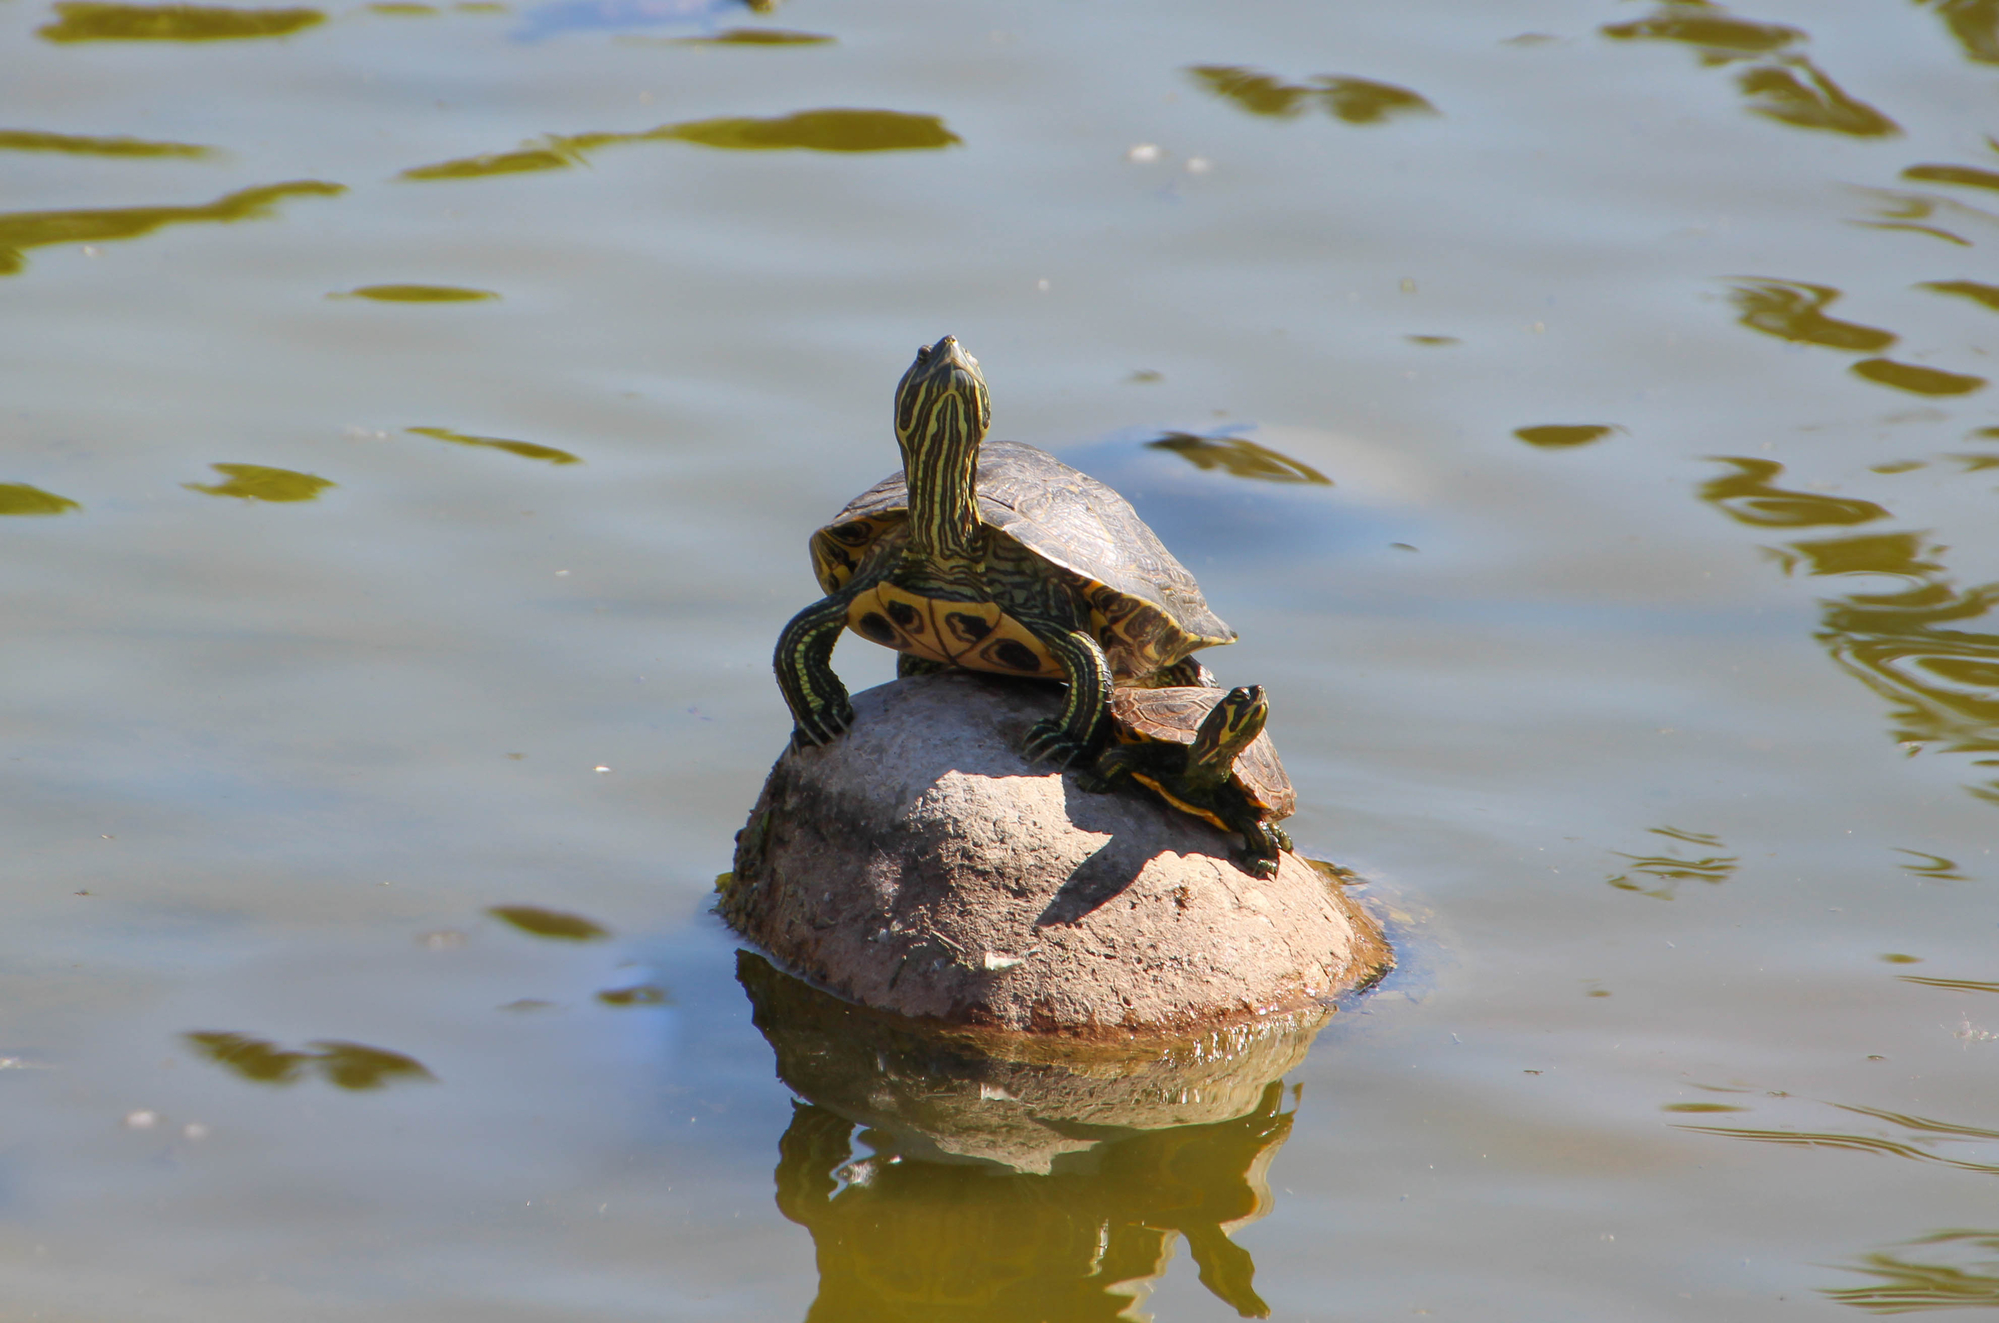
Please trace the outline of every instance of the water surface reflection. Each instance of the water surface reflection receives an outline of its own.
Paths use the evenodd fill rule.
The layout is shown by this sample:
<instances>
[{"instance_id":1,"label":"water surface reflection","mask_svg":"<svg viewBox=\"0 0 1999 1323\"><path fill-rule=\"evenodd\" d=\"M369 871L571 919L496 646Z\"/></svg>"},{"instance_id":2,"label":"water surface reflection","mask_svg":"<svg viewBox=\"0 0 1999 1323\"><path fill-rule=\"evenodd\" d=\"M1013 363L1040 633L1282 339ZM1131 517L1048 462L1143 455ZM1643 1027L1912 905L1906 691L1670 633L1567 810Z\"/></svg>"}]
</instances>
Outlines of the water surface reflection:
<instances>
[{"instance_id":1,"label":"water surface reflection","mask_svg":"<svg viewBox=\"0 0 1999 1323\"><path fill-rule=\"evenodd\" d=\"M55 6L59 20L36 30L46 40L59 43L94 41L213 41L285 36L323 23L325 14L310 8L261 9L188 5L133 5L84 0L65 0Z\"/></svg>"},{"instance_id":2,"label":"water surface reflection","mask_svg":"<svg viewBox=\"0 0 1999 1323\"><path fill-rule=\"evenodd\" d=\"M1821 1289L1827 1298L1871 1312L1886 1314L1938 1309L1999 1308L1999 1232L1984 1230L1943 1230L1905 1243L1930 1248L1925 1257L1940 1255L1957 1257L1959 1262L1919 1261L1883 1250L1864 1255L1859 1266L1846 1270L1877 1278L1875 1285Z\"/></svg>"},{"instance_id":3,"label":"water surface reflection","mask_svg":"<svg viewBox=\"0 0 1999 1323\"><path fill-rule=\"evenodd\" d=\"M1398 86L1350 76L1315 75L1305 84L1292 84L1259 70L1238 66L1206 65L1189 67L1188 72L1199 86L1251 114L1275 118L1295 118L1313 106L1349 124L1364 125L1407 114L1436 114L1435 107L1419 93Z\"/></svg>"},{"instance_id":4,"label":"water surface reflection","mask_svg":"<svg viewBox=\"0 0 1999 1323\"><path fill-rule=\"evenodd\" d=\"M1902 580L1902 587L1821 598L1822 625L1815 636L1836 664L1890 703L1893 738L1912 753L1925 749L1954 753L1999 754L1999 582L1957 588L1941 558L1945 551L1921 531L1892 531L1806 539L1764 549L1789 574L1801 570L1810 577L1860 576ZM1849 526L1888 517L1889 511L1874 502L1775 487L1783 467L1771 461L1737 457L1716 457L1737 471L1703 483L1699 495L1739 522L1759 527ZM1999 781L1968 787L1974 795L1999 802ZM1983 468L1985 456L1971 455L1969 469Z\"/></svg>"},{"instance_id":5,"label":"water surface reflection","mask_svg":"<svg viewBox=\"0 0 1999 1323\"><path fill-rule=\"evenodd\" d=\"M532 442L466 434L440 427L420 426L405 429L409 433L468 447L494 449L526 458L558 465L582 463L579 457L569 452Z\"/></svg>"},{"instance_id":6,"label":"water surface reflection","mask_svg":"<svg viewBox=\"0 0 1999 1323\"><path fill-rule=\"evenodd\" d=\"M1683 0L1665 5L1652 18L1602 26L1601 34L1615 40L1666 40L1692 46L1705 66L1720 66L1745 61L1755 62L1737 74L1737 85L1753 113L1796 127L1862 137L1896 136L1902 132L1897 124L1881 112L1848 94L1806 57L1793 49L1809 40L1801 29L1737 18L1705 0Z\"/></svg>"},{"instance_id":7,"label":"water surface reflection","mask_svg":"<svg viewBox=\"0 0 1999 1323\"><path fill-rule=\"evenodd\" d=\"M1127 1318L1165 1270L1177 1238L1184 1236L1204 1286L1246 1318L1270 1312L1253 1287L1254 1262L1228 1233L1271 1211L1268 1167L1292 1127L1281 1076L1300 1062L1324 1015L1169 1046L1097 1046L990 1039L931 1029L841 1003L743 952L737 970L784 1081L803 1097L780 1143L776 1182L779 1211L813 1233L820 1291L807 1317L815 1322L882 1319L1105 1320Z\"/></svg>"},{"instance_id":8,"label":"water surface reflection","mask_svg":"<svg viewBox=\"0 0 1999 1323\"><path fill-rule=\"evenodd\" d=\"M183 483L185 489L215 496L276 503L303 502L316 499L320 492L336 485L330 480L311 474L279 468L245 463L216 463L209 466L224 476L225 481L210 484Z\"/></svg>"},{"instance_id":9,"label":"water surface reflection","mask_svg":"<svg viewBox=\"0 0 1999 1323\"><path fill-rule=\"evenodd\" d=\"M182 1037L199 1055L249 1081L283 1086L295 1083L309 1074L317 1074L336 1087L352 1091L376 1090L395 1082L431 1081L436 1078L420 1062L404 1054L344 1040L317 1040L307 1045L309 1050L289 1050L249 1034L224 1031L192 1031Z\"/></svg>"},{"instance_id":10,"label":"water surface reflection","mask_svg":"<svg viewBox=\"0 0 1999 1323\"><path fill-rule=\"evenodd\" d=\"M0 516L13 515L52 515L82 508L78 502L25 484L11 483L0 483Z\"/></svg>"},{"instance_id":11,"label":"water surface reflection","mask_svg":"<svg viewBox=\"0 0 1999 1323\"><path fill-rule=\"evenodd\" d=\"M1201 470L1220 470L1237 477L1270 482L1333 485L1332 480L1316 469L1275 450L1245 438L1230 436L1204 436L1180 432L1169 432L1158 439L1147 443L1148 447L1178 454Z\"/></svg>"},{"instance_id":12,"label":"water surface reflection","mask_svg":"<svg viewBox=\"0 0 1999 1323\"><path fill-rule=\"evenodd\" d=\"M939 149L963 142L936 116L886 110L829 108L767 118L727 117L670 124L642 132L600 132L572 135L550 135L539 144L513 151L452 160L403 170L400 178L419 181L470 178L568 168L583 161L589 153L608 146L674 141L727 150L807 150L842 153Z\"/></svg>"},{"instance_id":13,"label":"water surface reflection","mask_svg":"<svg viewBox=\"0 0 1999 1323\"><path fill-rule=\"evenodd\" d=\"M216 154L213 148L193 144L144 140L121 136L87 136L28 130L0 130L0 150L59 153L82 156L124 158L206 158Z\"/></svg>"},{"instance_id":14,"label":"water surface reflection","mask_svg":"<svg viewBox=\"0 0 1999 1323\"><path fill-rule=\"evenodd\" d=\"M0 213L0 276L16 273L25 267L24 249L61 243L91 244L142 237L166 225L193 222L230 222L272 216L274 203L296 196L337 196L347 191L341 184L307 180L250 188L226 195L209 204L192 206L155 206L101 209Z\"/></svg>"}]
</instances>

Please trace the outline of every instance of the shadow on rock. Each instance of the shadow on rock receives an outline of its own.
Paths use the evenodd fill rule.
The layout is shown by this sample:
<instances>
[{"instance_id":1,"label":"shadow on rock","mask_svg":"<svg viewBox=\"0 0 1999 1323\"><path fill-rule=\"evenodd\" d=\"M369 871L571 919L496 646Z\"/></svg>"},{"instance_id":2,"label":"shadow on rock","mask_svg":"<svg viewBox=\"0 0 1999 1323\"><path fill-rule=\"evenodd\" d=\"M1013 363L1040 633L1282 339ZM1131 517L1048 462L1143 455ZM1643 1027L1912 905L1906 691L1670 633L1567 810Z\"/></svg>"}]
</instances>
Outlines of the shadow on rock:
<instances>
[{"instance_id":1,"label":"shadow on rock","mask_svg":"<svg viewBox=\"0 0 1999 1323\"><path fill-rule=\"evenodd\" d=\"M1036 928L1073 923L1114 898L1136 881L1157 850L1150 842L1134 836L1127 825L1121 834L1119 829L1127 815L1106 805L1092 807L1098 796L1066 786L1069 818L1081 831L1106 834L1110 838L1076 867L1034 921ZM1228 867L1232 862L1226 847L1227 838L1218 837L1215 850L1201 851ZM1128 796L1141 793L1126 789Z\"/></svg>"}]
</instances>

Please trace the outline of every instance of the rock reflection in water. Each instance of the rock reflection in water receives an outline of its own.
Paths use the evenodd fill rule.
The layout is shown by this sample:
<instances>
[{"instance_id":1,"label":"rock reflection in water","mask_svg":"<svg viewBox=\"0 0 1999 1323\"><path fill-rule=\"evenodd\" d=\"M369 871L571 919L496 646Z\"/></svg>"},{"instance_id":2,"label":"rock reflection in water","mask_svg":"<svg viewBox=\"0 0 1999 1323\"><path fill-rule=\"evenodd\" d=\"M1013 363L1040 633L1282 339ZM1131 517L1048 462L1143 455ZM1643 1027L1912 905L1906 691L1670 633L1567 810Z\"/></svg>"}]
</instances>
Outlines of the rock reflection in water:
<instances>
[{"instance_id":1,"label":"rock reflection in water","mask_svg":"<svg viewBox=\"0 0 1999 1323\"><path fill-rule=\"evenodd\" d=\"M1167 1266L1176 1233L1186 1238L1204 1285L1246 1318L1269 1313L1253 1286L1254 1263L1227 1233L1271 1211L1267 1167L1290 1131L1281 1076L1301 1061L1325 1013L1173 1045L1077 1045L936 1030L843 1003L742 952L737 969L784 1082L804 1097L781 1141L776 1180L779 1211L812 1232L821 1280L812 1323L885 1319L1102 1320L1127 1317Z\"/></svg>"}]
</instances>

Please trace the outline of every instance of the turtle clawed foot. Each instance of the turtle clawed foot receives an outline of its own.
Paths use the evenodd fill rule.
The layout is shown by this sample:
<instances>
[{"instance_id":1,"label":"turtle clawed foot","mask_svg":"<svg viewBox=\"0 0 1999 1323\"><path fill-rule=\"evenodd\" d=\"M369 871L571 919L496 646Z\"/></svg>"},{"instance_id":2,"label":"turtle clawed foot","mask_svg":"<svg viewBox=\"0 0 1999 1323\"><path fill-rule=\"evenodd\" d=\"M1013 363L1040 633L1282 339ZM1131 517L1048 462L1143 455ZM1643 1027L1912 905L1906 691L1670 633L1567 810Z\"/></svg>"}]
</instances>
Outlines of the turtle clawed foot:
<instances>
[{"instance_id":1,"label":"turtle clawed foot","mask_svg":"<svg viewBox=\"0 0 1999 1323\"><path fill-rule=\"evenodd\" d=\"M1109 794L1115 787L1114 782L1089 769L1074 769L1077 786L1088 794Z\"/></svg>"},{"instance_id":2,"label":"turtle clawed foot","mask_svg":"<svg viewBox=\"0 0 1999 1323\"><path fill-rule=\"evenodd\" d=\"M854 714L850 702L842 701L812 715L810 719L796 724L792 734L792 746L797 749L826 745L846 732L853 724Z\"/></svg>"},{"instance_id":3,"label":"turtle clawed foot","mask_svg":"<svg viewBox=\"0 0 1999 1323\"><path fill-rule=\"evenodd\" d=\"M1267 822L1259 824L1259 830L1245 835L1245 849L1240 858L1246 871L1257 877L1267 879L1277 875L1281 862L1281 854L1292 849L1291 838L1280 828Z\"/></svg>"},{"instance_id":4,"label":"turtle clawed foot","mask_svg":"<svg viewBox=\"0 0 1999 1323\"><path fill-rule=\"evenodd\" d=\"M1241 857L1241 865L1245 871L1258 878L1268 879L1276 876L1279 870L1280 860L1278 856L1245 852Z\"/></svg>"},{"instance_id":5,"label":"turtle clawed foot","mask_svg":"<svg viewBox=\"0 0 1999 1323\"><path fill-rule=\"evenodd\" d=\"M1081 760L1086 751L1084 744L1071 737L1065 724L1053 719L1043 719L1031 728L1020 752L1031 762L1050 761L1061 767L1067 767Z\"/></svg>"}]
</instances>

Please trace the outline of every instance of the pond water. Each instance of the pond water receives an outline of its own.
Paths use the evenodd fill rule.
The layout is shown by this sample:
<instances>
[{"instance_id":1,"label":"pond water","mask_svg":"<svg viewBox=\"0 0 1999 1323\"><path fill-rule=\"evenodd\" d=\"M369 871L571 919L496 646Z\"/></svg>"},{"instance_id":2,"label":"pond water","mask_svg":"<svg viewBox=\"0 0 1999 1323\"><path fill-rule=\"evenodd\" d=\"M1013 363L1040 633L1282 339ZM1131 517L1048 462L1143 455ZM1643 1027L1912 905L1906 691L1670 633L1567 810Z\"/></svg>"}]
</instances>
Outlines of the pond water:
<instances>
[{"instance_id":1,"label":"pond water","mask_svg":"<svg viewBox=\"0 0 1999 1323\"><path fill-rule=\"evenodd\" d=\"M0 1318L57 1320L1226 1319L1755 1319L1999 1303L1999 390L1999 6L1989 0L1323 5L567 0L220 9L9 0L0 5L0 260L4 907L0 939ZM953 332L982 360L1000 435L1039 444L1119 488L1188 565L1242 642L1206 655L1224 679L1268 688L1305 852L1350 866L1393 927L1403 966L1292 1054L1240 1078L1229 1114L1097 1132L1037 1167L953 1162L776 1072L791 1031L861 1043L829 1006L788 1007L708 911L736 831L790 725L768 668L777 629L813 596L806 533L896 464L888 400L912 350ZM850 639L835 663L856 690L891 676L890 654Z\"/></svg>"}]
</instances>

